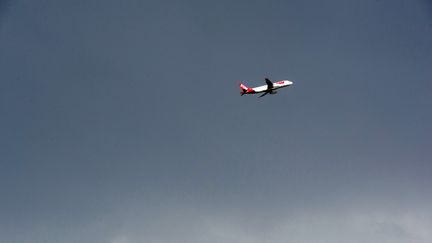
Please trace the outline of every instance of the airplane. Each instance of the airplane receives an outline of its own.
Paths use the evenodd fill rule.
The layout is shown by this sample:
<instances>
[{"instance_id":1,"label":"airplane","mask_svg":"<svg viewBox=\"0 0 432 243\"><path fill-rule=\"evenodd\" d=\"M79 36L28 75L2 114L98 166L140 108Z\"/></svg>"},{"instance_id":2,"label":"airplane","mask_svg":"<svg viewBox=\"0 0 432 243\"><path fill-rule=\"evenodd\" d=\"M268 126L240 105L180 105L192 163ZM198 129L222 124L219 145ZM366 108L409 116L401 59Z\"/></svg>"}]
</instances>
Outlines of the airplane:
<instances>
[{"instance_id":1,"label":"airplane","mask_svg":"<svg viewBox=\"0 0 432 243\"><path fill-rule=\"evenodd\" d=\"M267 78L265 78L266 84L266 85L250 88L245 85L242 82L240 85L240 89L242 90L240 94L241 94L242 97L244 94L247 94L264 93L258 97L260 98L268 94L275 94L278 92L275 90L285 87L287 87L293 84L293 82L288 80L284 80L273 83Z\"/></svg>"}]
</instances>

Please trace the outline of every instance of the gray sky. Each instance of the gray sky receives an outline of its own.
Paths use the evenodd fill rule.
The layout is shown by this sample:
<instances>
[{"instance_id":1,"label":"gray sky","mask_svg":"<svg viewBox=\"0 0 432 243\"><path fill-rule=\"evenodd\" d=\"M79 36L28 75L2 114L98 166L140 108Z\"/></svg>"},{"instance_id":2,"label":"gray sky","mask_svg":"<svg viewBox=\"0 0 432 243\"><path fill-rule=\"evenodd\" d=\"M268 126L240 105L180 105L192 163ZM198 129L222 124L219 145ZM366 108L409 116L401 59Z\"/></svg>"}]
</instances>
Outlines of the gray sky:
<instances>
[{"instance_id":1,"label":"gray sky","mask_svg":"<svg viewBox=\"0 0 432 243\"><path fill-rule=\"evenodd\" d=\"M372 243L432 242L432 66L432 2L424 0L235 1L44 0L2 0L0 4L0 155L0 243L68 243L77 242L110 243L224 242L231 243L313 243L317 242ZM274 80L288 79L294 81L293 86L261 99L251 96L239 96L238 82L242 81L251 86L262 85L264 76Z\"/></svg>"}]
</instances>

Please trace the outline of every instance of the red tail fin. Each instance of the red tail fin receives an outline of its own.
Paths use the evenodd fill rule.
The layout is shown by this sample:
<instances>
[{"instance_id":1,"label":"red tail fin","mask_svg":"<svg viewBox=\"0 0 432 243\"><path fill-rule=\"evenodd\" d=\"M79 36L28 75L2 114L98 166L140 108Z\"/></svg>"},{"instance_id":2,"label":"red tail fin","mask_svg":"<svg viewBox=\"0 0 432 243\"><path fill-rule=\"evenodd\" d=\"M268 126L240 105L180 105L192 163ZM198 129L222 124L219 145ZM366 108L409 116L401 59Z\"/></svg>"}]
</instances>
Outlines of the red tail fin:
<instances>
[{"instance_id":1,"label":"red tail fin","mask_svg":"<svg viewBox=\"0 0 432 243\"><path fill-rule=\"evenodd\" d=\"M248 90L248 87L242 83L240 85L240 89L245 92Z\"/></svg>"},{"instance_id":2,"label":"red tail fin","mask_svg":"<svg viewBox=\"0 0 432 243\"><path fill-rule=\"evenodd\" d=\"M251 93L254 92L253 89L248 87L242 83L240 85L240 89L242 90L241 93L241 95L243 95L247 93Z\"/></svg>"}]
</instances>

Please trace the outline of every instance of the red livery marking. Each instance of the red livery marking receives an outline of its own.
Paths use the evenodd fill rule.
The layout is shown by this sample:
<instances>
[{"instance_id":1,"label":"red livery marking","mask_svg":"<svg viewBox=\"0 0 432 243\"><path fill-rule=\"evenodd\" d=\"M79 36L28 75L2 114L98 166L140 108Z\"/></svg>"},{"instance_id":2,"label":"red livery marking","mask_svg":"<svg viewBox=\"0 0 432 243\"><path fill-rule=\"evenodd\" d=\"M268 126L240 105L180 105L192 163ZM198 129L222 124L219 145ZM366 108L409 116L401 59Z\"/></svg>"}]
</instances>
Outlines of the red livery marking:
<instances>
[{"instance_id":1,"label":"red livery marking","mask_svg":"<svg viewBox=\"0 0 432 243\"><path fill-rule=\"evenodd\" d=\"M278 84L284 84L284 81L280 81L278 82L276 83Z\"/></svg>"}]
</instances>

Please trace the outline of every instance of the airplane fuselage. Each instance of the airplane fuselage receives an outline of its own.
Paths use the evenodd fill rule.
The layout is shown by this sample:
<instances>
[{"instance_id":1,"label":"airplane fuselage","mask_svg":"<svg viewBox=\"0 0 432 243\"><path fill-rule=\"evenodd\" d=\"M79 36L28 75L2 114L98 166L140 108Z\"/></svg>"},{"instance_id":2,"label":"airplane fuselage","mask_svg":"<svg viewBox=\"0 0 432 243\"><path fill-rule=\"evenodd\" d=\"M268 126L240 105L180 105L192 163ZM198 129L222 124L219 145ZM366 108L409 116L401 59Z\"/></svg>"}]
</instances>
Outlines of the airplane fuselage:
<instances>
[{"instance_id":1,"label":"airplane fuselage","mask_svg":"<svg viewBox=\"0 0 432 243\"><path fill-rule=\"evenodd\" d=\"M290 86L294 82L287 80L284 80L276 82L273 83L273 87L270 89L271 91L286 87ZM255 93L269 92L268 91L268 85L261 85L263 86L259 86L252 88Z\"/></svg>"},{"instance_id":2,"label":"airplane fuselage","mask_svg":"<svg viewBox=\"0 0 432 243\"><path fill-rule=\"evenodd\" d=\"M283 80L276 82L272 82L268 79L266 77L266 85L259 86L251 88L248 87L242 83L240 85L240 89L242 90L241 95L248 94L265 93L259 97L261 97L267 94L275 94L277 89L287 87L293 84L293 82L288 80Z\"/></svg>"}]
</instances>

